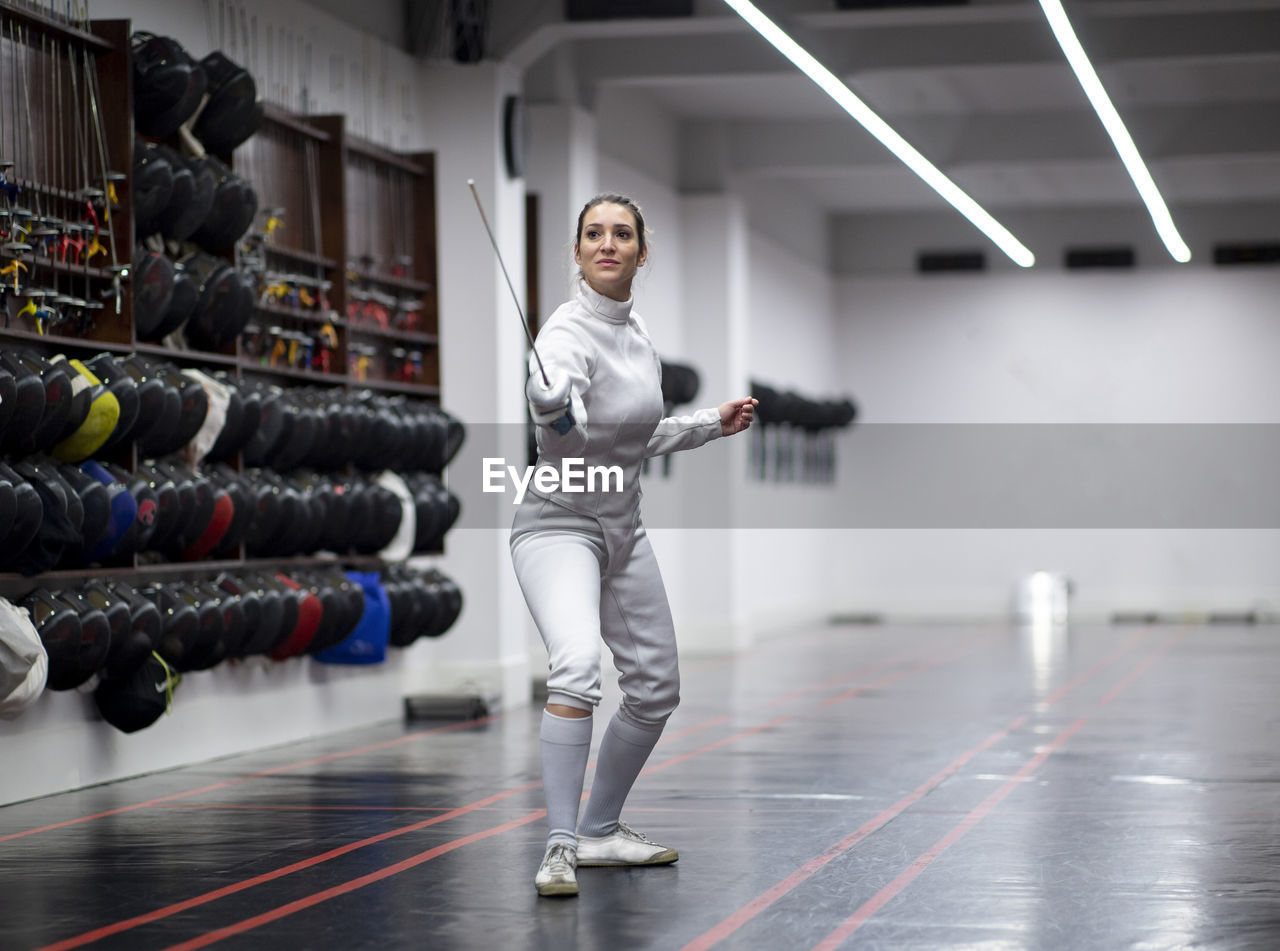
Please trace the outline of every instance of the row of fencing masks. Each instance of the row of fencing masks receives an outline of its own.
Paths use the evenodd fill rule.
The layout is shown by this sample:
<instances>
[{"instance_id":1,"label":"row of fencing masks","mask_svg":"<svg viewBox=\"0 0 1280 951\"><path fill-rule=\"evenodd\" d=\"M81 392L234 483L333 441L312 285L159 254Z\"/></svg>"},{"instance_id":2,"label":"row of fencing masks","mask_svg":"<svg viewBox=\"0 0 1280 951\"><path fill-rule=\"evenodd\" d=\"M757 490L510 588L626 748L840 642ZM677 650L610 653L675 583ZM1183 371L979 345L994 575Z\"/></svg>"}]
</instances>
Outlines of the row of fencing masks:
<instances>
[{"instance_id":1,"label":"row of fencing masks","mask_svg":"<svg viewBox=\"0 0 1280 951\"><path fill-rule=\"evenodd\" d=\"M203 251L176 262L164 254L140 245L134 251L134 321L139 340L156 342L181 329L188 344L199 349L217 352L233 342L252 318L257 292L257 281L251 273Z\"/></svg>"},{"instance_id":2,"label":"row of fencing masks","mask_svg":"<svg viewBox=\"0 0 1280 951\"><path fill-rule=\"evenodd\" d=\"M86 362L59 354L49 359L34 350L0 349L0 452L14 458L44 453L52 454L65 461L76 461L87 457L102 447L120 423L121 407L117 397Z\"/></svg>"},{"instance_id":3,"label":"row of fencing masks","mask_svg":"<svg viewBox=\"0 0 1280 951\"><path fill-rule=\"evenodd\" d=\"M133 106L135 127L141 135L158 139L169 138L194 117L192 132L209 154L227 155L259 129L263 121L264 109L251 74L220 51L213 51L198 62L173 38L139 30L131 36L134 99Z\"/></svg>"},{"instance_id":4,"label":"row of fencing masks","mask_svg":"<svg viewBox=\"0 0 1280 951\"><path fill-rule=\"evenodd\" d=\"M188 156L171 147L135 138L133 162L133 205L136 234L140 240L156 234L167 242L192 242L209 253L220 254L230 250L252 225L258 210L258 194L249 182L212 155Z\"/></svg>"}]
</instances>

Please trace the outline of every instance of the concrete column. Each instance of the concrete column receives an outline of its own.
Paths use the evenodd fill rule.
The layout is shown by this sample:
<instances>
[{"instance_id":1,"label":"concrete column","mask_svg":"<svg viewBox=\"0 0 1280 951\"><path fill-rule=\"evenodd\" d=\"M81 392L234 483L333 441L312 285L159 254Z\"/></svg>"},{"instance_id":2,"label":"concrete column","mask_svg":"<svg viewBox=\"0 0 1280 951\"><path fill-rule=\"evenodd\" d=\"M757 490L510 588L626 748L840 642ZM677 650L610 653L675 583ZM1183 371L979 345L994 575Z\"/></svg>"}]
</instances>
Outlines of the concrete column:
<instances>
[{"instance_id":1,"label":"concrete column","mask_svg":"<svg viewBox=\"0 0 1280 951\"><path fill-rule=\"evenodd\" d=\"M681 277L686 351L695 358L702 376L700 404L711 405L748 394L748 226L742 200L729 194L686 196L681 205L682 261ZM738 437L680 457L680 464L689 470L684 514L685 564L698 573L685 588L685 618L681 626L681 646L683 651L705 653L740 649L749 643L751 635L741 592L759 580L752 577L735 542L735 525L739 524L748 457L748 440Z\"/></svg>"},{"instance_id":2,"label":"concrete column","mask_svg":"<svg viewBox=\"0 0 1280 951\"><path fill-rule=\"evenodd\" d=\"M424 68L427 137L437 153L438 254L442 406L468 424L468 441L447 472L448 487L461 499L462 515L448 537L442 566L460 585L466 602L458 624L440 642L414 645L416 663L406 670L406 690L411 693L498 693L506 706L527 702L529 656L523 627L524 605L510 567L507 539L512 513L509 496L482 492L481 458L495 455L523 465L523 362L525 345L516 308L467 183L473 179L517 293L524 293L524 181L507 179L503 158L502 119L505 96L519 92L519 74L501 63L485 62L472 65L437 63Z\"/></svg>"},{"instance_id":3,"label":"concrete column","mask_svg":"<svg viewBox=\"0 0 1280 951\"><path fill-rule=\"evenodd\" d=\"M596 193L598 180L595 118L589 113L574 106L556 103L530 105L528 112L528 127L530 131L526 185L528 191L539 196L540 218L539 243L540 247L538 311L544 319L569 295L572 275L577 273L572 261L572 238L578 212L588 199Z\"/></svg>"}]
</instances>

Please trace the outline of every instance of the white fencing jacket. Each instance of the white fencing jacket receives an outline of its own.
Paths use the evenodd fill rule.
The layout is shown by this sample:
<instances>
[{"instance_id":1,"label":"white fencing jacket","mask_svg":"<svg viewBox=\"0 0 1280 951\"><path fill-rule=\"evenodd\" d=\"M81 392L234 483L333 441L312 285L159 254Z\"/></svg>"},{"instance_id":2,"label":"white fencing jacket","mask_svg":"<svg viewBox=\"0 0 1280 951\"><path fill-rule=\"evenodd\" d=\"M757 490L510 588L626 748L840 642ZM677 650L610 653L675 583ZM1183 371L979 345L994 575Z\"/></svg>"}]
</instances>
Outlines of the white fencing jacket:
<instances>
[{"instance_id":1,"label":"white fencing jacket","mask_svg":"<svg viewBox=\"0 0 1280 951\"><path fill-rule=\"evenodd\" d=\"M585 491L567 491L564 481L552 491L539 490L535 479L528 492L554 501L574 511L599 518L633 520L640 498L639 475L644 458L698 447L722 435L718 408L703 408L690 415L663 418L660 361L639 315L632 308L633 298L621 303L597 293L580 277L574 298L558 307L539 331L535 346L550 375L555 370L569 377L574 428L562 436L544 426L537 427L538 463L564 473L566 460L584 473L581 479L570 479L569 485L580 484ZM586 491L590 467L617 467L621 472L621 492L616 476L594 478L594 491ZM530 354L530 374L537 373L537 362Z\"/></svg>"}]
</instances>

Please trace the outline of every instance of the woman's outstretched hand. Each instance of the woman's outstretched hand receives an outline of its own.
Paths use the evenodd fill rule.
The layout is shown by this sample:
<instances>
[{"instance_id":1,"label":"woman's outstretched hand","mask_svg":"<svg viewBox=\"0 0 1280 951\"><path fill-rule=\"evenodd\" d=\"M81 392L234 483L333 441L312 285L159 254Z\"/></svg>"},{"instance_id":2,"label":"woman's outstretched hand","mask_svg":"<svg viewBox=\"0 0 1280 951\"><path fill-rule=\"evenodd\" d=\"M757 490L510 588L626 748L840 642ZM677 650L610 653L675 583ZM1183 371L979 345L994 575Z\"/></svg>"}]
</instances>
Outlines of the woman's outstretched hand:
<instances>
[{"instance_id":1,"label":"woman's outstretched hand","mask_svg":"<svg viewBox=\"0 0 1280 951\"><path fill-rule=\"evenodd\" d=\"M758 403L757 399L749 397L724 403L719 406L719 412L723 436L729 436L746 430L751 424L754 414L754 408Z\"/></svg>"}]
</instances>

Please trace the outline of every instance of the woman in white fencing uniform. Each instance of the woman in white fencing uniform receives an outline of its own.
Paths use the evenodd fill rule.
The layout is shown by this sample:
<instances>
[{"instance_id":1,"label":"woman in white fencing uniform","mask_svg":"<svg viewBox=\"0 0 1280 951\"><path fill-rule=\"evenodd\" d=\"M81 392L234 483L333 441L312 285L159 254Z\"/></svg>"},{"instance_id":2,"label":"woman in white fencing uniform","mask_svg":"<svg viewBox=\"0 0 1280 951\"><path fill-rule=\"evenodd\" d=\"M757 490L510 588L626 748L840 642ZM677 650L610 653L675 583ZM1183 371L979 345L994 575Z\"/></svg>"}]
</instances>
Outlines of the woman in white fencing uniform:
<instances>
[{"instance_id":1,"label":"woman in white fencing uniform","mask_svg":"<svg viewBox=\"0 0 1280 951\"><path fill-rule=\"evenodd\" d=\"M577 895L577 866L670 864L678 858L676 850L659 845L619 821L623 803L680 698L675 635L664 586L639 513L639 475L644 458L697 447L717 437L742 432L752 421L755 399L738 399L682 417L663 418L659 358L632 303L631 284L647 256L644 219L634 201L619 195L599 195L579 214L573 256L581 271L573 299L558 307L538 333L537 350L546 372L545 380L532 355L526 393L538 430L539 464L564 472L567 459L589 474L596 467L615 467L612 476L580 479L572 492L531 487L516 513L511 536L513 565L526 600L549 654L548 698L540 732L549 835L535 884L541 895ZM592 730L592 713L601 696L600 639L604 639L619 670L623 700L602 739L590 798L579 824L578 815Z\"/></svg>"}]
</instances>

